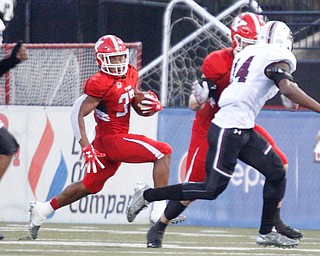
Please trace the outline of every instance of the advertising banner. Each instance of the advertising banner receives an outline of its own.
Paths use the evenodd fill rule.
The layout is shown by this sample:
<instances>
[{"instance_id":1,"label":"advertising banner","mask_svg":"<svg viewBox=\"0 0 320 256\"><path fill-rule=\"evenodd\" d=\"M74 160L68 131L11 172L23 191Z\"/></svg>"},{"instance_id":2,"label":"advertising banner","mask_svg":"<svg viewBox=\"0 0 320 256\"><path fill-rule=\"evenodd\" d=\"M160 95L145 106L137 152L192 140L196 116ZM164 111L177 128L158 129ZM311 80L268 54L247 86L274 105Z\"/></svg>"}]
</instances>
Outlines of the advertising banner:
<instances>
[{"instance_id":1,"label":"advertising banner","mask_svg":"<svg viewBox=\"0 0 320 256\"><path fill-rule=\"evenodd\" d=\"M14 157L12 163L1 181L0 190L0 208L6 210L1 213L1 221L16 221L27 222L29 218L28 206L30 201L35 200L43 202L49 200L54 196L58 194L68 185L81 180L85 174L81 169L82 157L80 145L75 140L71 126L70 117L71 107L42 107L20 106L10 106L0 108L0 118L9 130L16 138L20 145L20 150ZM142 181L152 185L152 163L143 164L122 164L117 173L107 181L102 191L94 195L90 195L68 206L61 208L49 217L49 221L58 222L97 223L128 223L125 214L125 210L136 183ZM144 134L155 139L157 135L157 115L150 117L140 117L132 111L131 132ZM149 209L142 212L137 218L135 223L145 223L149 221ZM93 132L95 123L92 116L87 116L86 120L87 132Z\"/></svg>"}]
</instances>

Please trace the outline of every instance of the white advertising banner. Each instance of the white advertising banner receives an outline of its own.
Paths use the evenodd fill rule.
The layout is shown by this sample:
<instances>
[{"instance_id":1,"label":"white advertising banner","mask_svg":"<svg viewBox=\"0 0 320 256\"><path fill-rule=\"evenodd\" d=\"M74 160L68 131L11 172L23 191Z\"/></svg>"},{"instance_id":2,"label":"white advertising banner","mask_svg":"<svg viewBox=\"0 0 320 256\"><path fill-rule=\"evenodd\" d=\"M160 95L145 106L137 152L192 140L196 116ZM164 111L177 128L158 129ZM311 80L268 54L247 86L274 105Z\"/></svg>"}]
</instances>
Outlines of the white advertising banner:
<instances>
[{"instance_id":1,"label":"white advertising banner","mask_svg":"<svg viewBox=\"0 0 320 256\"><path fill-rule=\"evenodd\" d=\"M74 139L70 118L71 107L46 107L24 106L0 106L0 118L9 130L16 138L20 146L20 150L15 156L9 168L0 183L0 207L2 211L0 221L28 222L29 218L29 202L33 200L46 201L58 194L67 186L72 183L81 180L84 174L81 170L82 159L80 146ZM115 175L107 181L102 191L94 195L90 195L70 205L64 207L55 212L48 220L52 222L83 223L127 224L125 210L136 183L142 181L152 185L152 163L140 164L127 164L123 163ZM131 132L144 134L156 140L157 134L157 115L150 117L140 117L132 110ZM135 223L149 223L150 207L136 217ZM93 116L86 117L87 131L93 130L94 126Z\"/></svg>"}]
</instances>

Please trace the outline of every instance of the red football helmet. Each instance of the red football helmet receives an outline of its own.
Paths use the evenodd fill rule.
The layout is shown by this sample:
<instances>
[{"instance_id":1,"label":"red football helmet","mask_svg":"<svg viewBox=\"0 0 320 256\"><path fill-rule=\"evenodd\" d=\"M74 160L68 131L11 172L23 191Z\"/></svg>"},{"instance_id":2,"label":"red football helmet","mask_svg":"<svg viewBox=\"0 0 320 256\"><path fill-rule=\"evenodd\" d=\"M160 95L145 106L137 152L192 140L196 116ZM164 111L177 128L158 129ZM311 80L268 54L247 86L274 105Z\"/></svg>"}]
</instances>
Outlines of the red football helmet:
<instances>
[{"instance_id":1,"label":"red football helmet","mask_svg":"<svg viewBox=\"0 0 320 256\"><path fill-rule=\"evenodd\" d=\"M129 51L126 47L121 39L113 35L105 35L98 40L95 45L95 50L96 60L102 72L115 76L122 76L126 74L128 69L129 59ZM119 58L112 58L117 57Z\"/></svg>"},{"instance_id":2,"label":"red football helmet","mask_svg":"<svg viewBox=\"0 0 320 256\"><path fill-rule=\"evenodd\" d=\"M244 43L250 44L254 44L257 40L257 36L259 31L261 27L265 24L261 17L261 16L249 12L245 12L235 17L231 25L231 36L234 49L238 52L242 50L244 47Z\"/></svg>"}]
</instances>

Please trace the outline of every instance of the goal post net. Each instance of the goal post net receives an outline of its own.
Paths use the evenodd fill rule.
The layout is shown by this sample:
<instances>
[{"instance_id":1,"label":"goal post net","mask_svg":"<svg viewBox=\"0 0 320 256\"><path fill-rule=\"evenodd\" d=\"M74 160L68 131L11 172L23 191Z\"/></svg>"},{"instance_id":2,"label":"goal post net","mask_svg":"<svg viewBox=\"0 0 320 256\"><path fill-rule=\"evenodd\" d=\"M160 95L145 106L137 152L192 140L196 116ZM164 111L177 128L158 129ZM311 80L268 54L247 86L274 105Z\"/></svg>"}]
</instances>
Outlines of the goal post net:
<instances>
[{"instance_id":1,"label":"goal post net","mask_svg":"<svg viewBox=\"0 0 320 256\"><path fill-rule=\"evenodd\" d=\"M28 59L7 72L5 75L0 78L0 104L17 105L61 106L72 106L74 102L83 92L82 88L86 80L99 70L95 60L94 51L94 44L90 44L25 44L28 52ZM141 69L142 42L124 43L129 49L129 62L139 70ZM14 44L3 44L0 53L2 59L6 56L10 56L11 51Z\"/></svg>"},{"instance_id":2,"label":"goal post net","mask_svg":"<svg viewBox=\"0 0 320 256\"><path fill-rule=\"evenodd\" d=\"M163 22L163 32L162 55L141 70L140 75L143 88L152 90L159 95L162 105L176 107L187 107L192 83L196 79L201 77L201 66L205 57L211 52L218 49L231 46L230 33L229 27L233 19L242 12L247 11L254 5L258 6L256 2L245 0L236 2L231 6L215 17L195 2L191 0L173 0L168 5L165 12ZM190 30L188 34L180 34L186 27Z\"/></svg>"}]
</instances>

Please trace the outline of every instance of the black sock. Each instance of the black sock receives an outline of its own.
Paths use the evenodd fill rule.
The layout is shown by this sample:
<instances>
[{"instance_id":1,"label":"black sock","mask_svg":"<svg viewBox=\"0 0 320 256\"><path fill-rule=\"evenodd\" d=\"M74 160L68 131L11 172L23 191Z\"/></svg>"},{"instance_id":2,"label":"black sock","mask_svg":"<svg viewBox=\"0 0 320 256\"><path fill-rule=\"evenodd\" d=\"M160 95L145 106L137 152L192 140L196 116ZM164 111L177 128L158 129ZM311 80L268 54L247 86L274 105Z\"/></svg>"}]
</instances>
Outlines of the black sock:
<instances>
[{"instance_id":1,"label":"black sock","mask_svg":"<svg viewBox=\"0 0 320 256\"><path fill-rule=\"evenodd\" d=\"M154 189L149 189L145 191L143 195L146 201L151 202L165 200L169 199L170 200L185 200L182 195L182 184L175 184L177 185L172 185L164 187L162 187Z\"/></svg>"},{"instance_id":2,"label":"black sock","mask_svg":"<svg viewBox=\"0 0 320 256\"><path fill-rule=\"evenodd\" d=\"M165 217L169 220L171 220L179 216L186 208L186 206L185 206L178 201L174 201L170 200L166 208L165 209L164 213Z\"/></svg>"},{"instance_id":3,"label":"black sock","mask_svg":"<svg viewBox=\"0 0 320 256\"><path fill-rule=\"evenodd\" d=\"M261 234L267 234L271 232L273 227L275 224L275 215L279 201L280 200L265 199L264 197L263 206L263 211L262 213L261 224L259 232Z\"/></svg>"},{"instance_id":4,"label":"black sock","mask_svg":"<svg viewBox=\"0 0 320 256\"><path fill-rule=\"evenodd\" d=\"M280 216L280 209L282 208L277 208L275 216L275 227L277 231L285 229L287 226L288 225L284 223Z\"/></svg>"},{"instance_id":5,"label":"black sock","mask_svg":"<svg viewBox=\"0 0 320 256\"><path fill-rule=\"evenodd\" d=\"M161 223L161 219L157 221L154 225L154 227L157 231L164 232L166 228L166 227L169 225L162 222Z\"/></svg>"}]
</instances>

